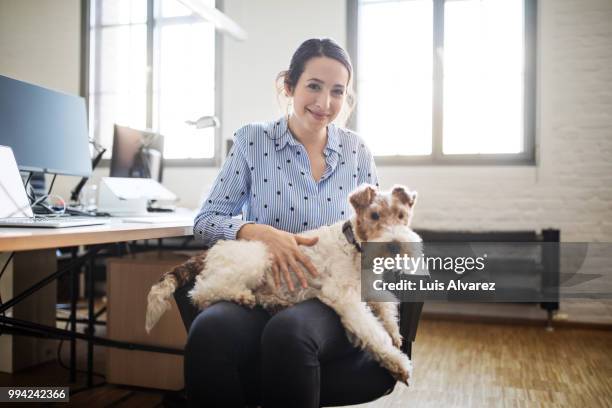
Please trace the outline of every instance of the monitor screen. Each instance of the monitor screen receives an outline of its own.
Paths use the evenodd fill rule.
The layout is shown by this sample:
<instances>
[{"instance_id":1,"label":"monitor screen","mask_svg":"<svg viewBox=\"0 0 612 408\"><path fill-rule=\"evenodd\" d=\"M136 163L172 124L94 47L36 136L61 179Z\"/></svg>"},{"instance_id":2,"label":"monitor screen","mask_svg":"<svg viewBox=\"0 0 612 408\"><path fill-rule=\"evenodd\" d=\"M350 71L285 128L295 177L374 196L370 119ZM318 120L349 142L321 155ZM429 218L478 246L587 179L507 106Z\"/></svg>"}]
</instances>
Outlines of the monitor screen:
<instances>
[{"instance_id":1,"label":"monitor screen","mask_svg":"<svg viewBox=\"0 0 612 408\"><path fill-rule=\"evenodd\" d=\"M110 171L110 177L121 177L152 178L160 182L162 181L163 159L163 152L164 140L162 135L152 132L134 129L127 127L115 125L113 143Z\"/></svg>"},{"instance_id":2,"label":"monitor screen","mask_svg":"<svg viewBox=\"0 0 612 408\"><path fill-rule=\"evenodd\" d=\"M87 177L92 173L85 102L83 98L51 90L0 75L0 145L11 146L20 170L25 171L34 171Z\"/></svg>"}]
</instances>

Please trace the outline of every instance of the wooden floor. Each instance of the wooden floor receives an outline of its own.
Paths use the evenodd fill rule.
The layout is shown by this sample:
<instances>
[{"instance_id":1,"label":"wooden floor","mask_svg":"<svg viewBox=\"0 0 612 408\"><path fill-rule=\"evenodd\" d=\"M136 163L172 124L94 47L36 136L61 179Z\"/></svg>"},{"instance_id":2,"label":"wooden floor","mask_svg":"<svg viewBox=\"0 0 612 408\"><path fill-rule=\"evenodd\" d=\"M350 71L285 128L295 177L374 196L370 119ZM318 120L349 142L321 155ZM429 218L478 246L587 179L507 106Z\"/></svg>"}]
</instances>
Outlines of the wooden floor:
<instances>
[{"instance_id":1,"label":"wooden floor","mask_svg":"<svg viewBox=\"0 0 612 408\"><path fill-rule=\"evenodd\" d=\"M573 407L587 408L612 406L612 331L562 328L548 333L542 327L437 321L428 319L421 322L414 350L414 373L411 386L397 385L393 393L372 403L359 405L360 408L419 407ZM106 385L72 395L70 399L72 406L103 407L161 407L162 395L160 391ZM0 386L15 385L66 385L69 374L55 362L13 375L0 374ZM95 370L104 373L104 353L102 348L96 348ZM85 348L79 347L79 368L85 367ZM68 361L68 348L66 343L63 348L64 361ZM81 387L85 378L80 373L79 382L73 389Z\"/></svg>"},{"instance_id":2,"label":"wooden floor","mask_svg":"<svg viewBox=\"0 0 612 408\"><path fill-rule=\"evenodd\" d=\"M398 384L393 393L373 403L359 405L360 408L419 407L612 407L612 331L575 329L563 328L548 333L540 327L531 326L501 325L425 320L420 325L414 349L414 365L413 382L409 388Z\"/></svg>"}]
</instances>

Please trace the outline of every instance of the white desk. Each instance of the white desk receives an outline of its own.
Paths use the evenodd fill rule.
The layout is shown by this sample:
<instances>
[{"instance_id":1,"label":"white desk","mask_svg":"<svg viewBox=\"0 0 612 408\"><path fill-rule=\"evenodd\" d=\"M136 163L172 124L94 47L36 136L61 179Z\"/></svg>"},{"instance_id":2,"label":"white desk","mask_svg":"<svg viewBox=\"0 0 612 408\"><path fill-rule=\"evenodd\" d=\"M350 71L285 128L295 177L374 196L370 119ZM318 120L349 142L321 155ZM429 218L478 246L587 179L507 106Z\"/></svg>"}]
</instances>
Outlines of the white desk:
<instances>
[{"instance_id":1,"label":"white desk","mask_svg":"<svg viewBox=\"0 0 612 408\"><path fill-rule=\"evenodd\" d=\"M16 251L14 260L15 268L9 267L2 279L3 301L6 302L32 285L53 273L57 266L55 255L55 248L85 245L91 245L149 239L192 236L192 219L185 218L184 214L179 214L176 221L157 223L134 223L122 222L120 218L104 225L63 228L0 228L0 268L9 255L1 253ZM19 337L19 347L15 346L11 336L2 335L0 339L0 360L5 361L0 366L5 366L3 371L11 371L56 357L53 352L56 344L51 340ZM12 312L13 317L55 327L55 308L56 296L55 281L38 290L35 297L29 297L13 307ZM36 356L24 353L17 358L12 352L18 348L38 351ZM168 216L164 216L164 221L168 221Z\"/></svg>"},{"instance_id":2,"label":"white desk","mask_svg":"<svg viewBox=\"0 0 612 408\"><path fill-rule=\"evenodd\" d=\"M22 251L57 248L72 246L99 244L137 240L188 236L192 235L193 223L184 219L177 221L151 224L147 223L123 223L119 217L117 220L105 225L101 225L65 228L0 228L0 252Z\"/></svg>"}]
</instances>

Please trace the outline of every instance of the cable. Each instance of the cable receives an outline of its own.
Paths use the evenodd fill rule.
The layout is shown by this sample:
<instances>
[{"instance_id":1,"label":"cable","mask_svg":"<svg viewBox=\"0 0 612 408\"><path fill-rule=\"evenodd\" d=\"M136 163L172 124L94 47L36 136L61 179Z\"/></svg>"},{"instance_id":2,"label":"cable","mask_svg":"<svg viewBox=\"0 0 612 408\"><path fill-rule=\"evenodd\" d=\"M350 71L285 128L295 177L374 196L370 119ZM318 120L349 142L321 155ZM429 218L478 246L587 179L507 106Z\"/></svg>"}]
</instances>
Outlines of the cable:
<instances>
[{"instance_id":1,"label":"cable","mask_svg":"<svg viewBox=\"0 0 612 408\"><path fill-rule=\"evenodd\" d=\"M54 174L51 182L50 187L47 193L47 196L51 195L51 192L55 181L57 176L57 174Z\"/></svg>"},{"instance_id":2,"label":"cable","mask_svg":"<svg viewBox=\"0 0 612 408\"><path fill-rule=\"evenodd\" d=\"M100 145L94 140L90 139L89 143L94 147L95 154L92 160L92 171L97 167L107 149ZM70 199L74 203L79 202L79 196L81 191L89 179L89 177L82 177L79 182L71 192Z\"/></svg>"},{"instance_id":3,"label":"cable","mask_svg":"<svg viewBox=\"0 0 612 408\"><path fill-rule=\"evenodd\" d=\"M46 202L39 202L38 205L41 209L42 208L47 211L47 213L51 214L55 214L55 212ZM45 201L50 196L56 177L56 175L54 175L49 189L47 193L44 197L45 197ZM34 207L34 205L31 206Z\"/></svg>"},{"instance_id":4,"label":"cable","mask_svg":"<svg viewBox=\"0 0 612 408\"><path fill-rule=\"evenodd\" d=\"M5 217L5 218L9 218L21 212L25 209L29 207L32 207L45 200L45 199L49 196L45 195L37 199L32 203L31 204L29 203L17 209ZM3 187L1 183L0 182L0 186L2 186ZM11 199L13 198L9 196Z\"/></svg>"},{"instance_id":5,"label":"cable","mask_svg":"<svg viewBox=\"0 0 612 408\"><path fill-rule=\"evenodd\" d=\"M36 200L35 192L34 194L33 189L31 191L31 187L29 184L34 174L34 172L29 172L25 183L24 186L26 193L31 203L32 202Z\"/></svg>"},{"instance_id":6,"label":"cable","mask_svg":"<svg viewBox=\"0 0 612 408\"><path fill-rule=\"evenodd\" d=\"M33 172L28 172L28 176L25 182L26 189L33 175Z\"/></svg>"},{"instance_id":7,"label":"cable","mask_svg":"<svg viewBox=\"0 0 612 408\"><path fill-rule=\"evenodd\" d=\"M67 207L64 199L58 195L53 194L45 196L47 199L54 196L57 200L54 204L53 202L49 203L45 202L38 204L38 206L46 210L48 214L55 215L61 215L65 213ZM60 207L61 204L61 209Z\"/></svg>"},{"instance_id":8,"label":"cable","mask_svg":"<svg viewBox=\"0 0 612 408\"><path fill-rule=\"evenodd\" d=\"M57 175L58 174L54 174L47 193L36 199L36 193L30 194L28 186L33 174L34 173L30 172L27 180L25 186L26 193L30 201L29 205L34 211L34 207L38 205L38 208L42 208L49 214L55 215L59 215L64 214L66 207L65 201L60 195L51 194ZM57 197L62 205L63 209L56 210L53 205L45 202L49 197ZM13 212L9 217L21 211L23 209L28 207L25 206Z\"/></svg>"},{"instance_id":9,"label":"cable","mask_svg":"<svg viewBox=\"0 0 612 408\"><path fill-rule=\"evenodd\" d=\"M0 180L0 187L4 192L12 203L16 208L14 211L3 217L4 218L10 218L16 215L16 214L23 213L23 216L27 215L22 211L29 207L33 209L33 207L42 202L51 196L58 198L64 209L56 210L45 204L41 204L41 207L46 209L50 214L62 214L65 212L66 206L65 200L59 195L50 194L46 194L34 200L29 196L28 197L31 201L27 204L20 207L8 190ZM27 194L27 188L26 191Z\"/></svg>"}]
</instances>

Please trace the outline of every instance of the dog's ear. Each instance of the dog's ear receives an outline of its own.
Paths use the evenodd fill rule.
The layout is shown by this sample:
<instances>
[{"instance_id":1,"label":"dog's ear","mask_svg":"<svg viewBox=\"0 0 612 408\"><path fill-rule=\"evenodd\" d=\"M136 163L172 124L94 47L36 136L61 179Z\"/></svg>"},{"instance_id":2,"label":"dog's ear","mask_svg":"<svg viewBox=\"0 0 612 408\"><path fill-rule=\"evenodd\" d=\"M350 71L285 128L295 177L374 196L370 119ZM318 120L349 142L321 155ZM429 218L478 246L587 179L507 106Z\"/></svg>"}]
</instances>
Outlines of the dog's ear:
<instances>
[{"instance_id":1,"label":"dog's ear","mask_svg":"<svg viewBox=\"0 0 612 408\"><path fill-rule=\"evenodd\" d=\"M405 187L400 185L395 185L392 190L392 196L397 199L403 204L410 206L408 207L413 207L416 201L417 195L417 191L408 191Z\"/></svg>"},{"instance_id":2,"label":"dog's ear","mask_svg":"<svg viewBox=\"0 0 612 408\"><path fill-rule=\"evenodd\" d=\"M364 184L352 193L351 193L349 197L349 201L353 207L357 210L361 209L366 208L373 202L377 191L375 187L369 184Z\"/></svg>"}]
</instances>

